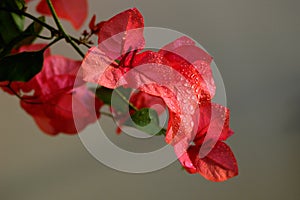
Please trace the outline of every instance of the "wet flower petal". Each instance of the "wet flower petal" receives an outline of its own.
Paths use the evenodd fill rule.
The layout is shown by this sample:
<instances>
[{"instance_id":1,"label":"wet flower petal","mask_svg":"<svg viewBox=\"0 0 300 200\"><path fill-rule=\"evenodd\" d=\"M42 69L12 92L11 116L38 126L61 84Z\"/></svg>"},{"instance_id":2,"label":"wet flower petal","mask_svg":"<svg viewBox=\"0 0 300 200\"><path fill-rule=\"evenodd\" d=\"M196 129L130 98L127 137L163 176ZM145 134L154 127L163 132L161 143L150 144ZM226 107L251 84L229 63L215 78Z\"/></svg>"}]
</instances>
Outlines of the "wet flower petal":
<instances>
[{"instance_id":1,"label":"wet flower petal","mask_svg":"<svg viewBox=\"0 0 300 200\"><path fill-rule=\"evenodd\" d=\"M144 48L145 43L143 35L144 21L143 17L140 12L136 8L132 8L118 14L110 19L99 24L99 29L98 40L99 48L103 51L111 58L116 59L122 55L126 54L126 52Z\"/></svg>"},{"instance_id":2,"label":"wet flower petal","mask_svg":"<svg viewBox=\"0 0 300 200\"><path fill-rule=\"evenodd\" d=\"M238 168L236 160L229 146L222 142L217 142L216 144L210 152L205 158L200 158L199 153L200 145L192 146L188 149L187 153L185 154L179 159L182 164L187 170L188 172L201 174L204 177L209 180L217 182L224 181L237 175L238 173Z\"/></svg>"}]
</instances>

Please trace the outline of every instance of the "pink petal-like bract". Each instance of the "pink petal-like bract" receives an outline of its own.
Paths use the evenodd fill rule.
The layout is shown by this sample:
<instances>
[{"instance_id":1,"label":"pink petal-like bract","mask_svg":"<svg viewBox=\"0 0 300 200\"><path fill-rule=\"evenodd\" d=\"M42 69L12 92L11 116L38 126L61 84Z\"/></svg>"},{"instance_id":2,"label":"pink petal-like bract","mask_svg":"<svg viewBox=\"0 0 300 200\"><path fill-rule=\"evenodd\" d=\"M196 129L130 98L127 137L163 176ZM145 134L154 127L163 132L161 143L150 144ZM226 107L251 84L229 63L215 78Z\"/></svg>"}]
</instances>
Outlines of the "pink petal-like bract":
<instances>
[{"instance_id":1,"label":"pink petal-like bract","mask_svg":"<svg viewBox=\"0 0 300 200\"><path fill-rule=\"evenodd\" d=\"M207 89L210 94L211 98L214 96L216 87L215 86L211 68L210 65L212 61L213 58L205 51L201 48L197 46L193 40L185 36L183 36L168 44L162 48L159 52L162 54L168 54L168 52L171 52L172 54L176 54L184 59L193 65L201 75L204 83L202 83Z\"/></svg>"},{"instance_id":2,"label":"pink petal-like bract","mask_svg":"<svg viewBox=\"0 0 300 200\"><path fill-rule=\"evenodd\" d=\"M236 161L229 147L223 141L232 135L233 131L229 127L229 109L225 107L212 102L216 89L211 68L212 58L206 51L196 45L194 41L187 37L181 37L165 46L157 52L151 51L141 51L145 43L143 35L143 18L137 9L133 8L123 12L104 22L95 25L95 18L92 19L90 28L100 28L99 33L98 46L90 49L82 64L84 81L96 83L107 88L115 89L120 86L137 89L141 92L162 99L169 110L169 118L165 141L174 146L174 150L182 165L191 173L199 173L208 179L214 181L223 181L238 174ZM133 103L131 98L130 101L137 107L150 106L139 100ZM125 115L121 117L121 125L129 115ZM145 97L145 101L151 101Z\"/></svg>"},{"instance_id":3,"label":"pink petal-like bract","mask_svg":"<svg viewBox=\"0 0 300 200\"><path fill-rule=\"evenodd\" d=\"M44 55L44 62L42 70L28 82L12 82L10 86L22 99L20 103L23 109L34 118L35 121L42 131L50 135L57 135L58 133L75 134L79 132L89 124L94 122L99 118L100 114L99 109L103 104L86 86L84 81L79 76L79 80L75 82L79 69L81 65L81 61L76 61L60 56L56 56L50 55L50 51L46 51ZM30 51L39 50L45 46L45 44L36 44L34 45L24 46L18 49L16 52ZM80 118L76 120L76 125L73 116L74 112L79 113L75 115ZM7 88L2 87L11 94L15 94ZM95 116L91 114L95 110L96 114Z\"/></svg>"},{"instance_id":4,"label":"pink petal-like bract","mask_svg":"<svg viewBox=\"0 0 300 200\"><path fill-rule=\"evenodd\" d=\"M198 124L197 135L194 140L194 142L197 142L197 140L201 140L204 135L208 138L206 139L212 139L216 141L221 140L219 141L224 141L228 138L233 134L233 132L229 127L229 121L230 113L229 109L221 105L215 103L207 102L199 106L200 112L200 116L197 120L198 120ZM196 121L194 122L197 123Z\"/></svg>"},{"instance_id":5,"label":"pink petal-like bract","mask_svg":"<svg viewBox=\"0 0 300 200\"><path fill-rule=\"evenodd\" d=\"M143 35L144 21L143 17L137 8L133 8L120 13L108 20L100 23L99 26L100 30L98 36L98 43L100 46L100 48L105 47L106 52L114 52L113 56L121 56L130 50L131 51L138 49L142 49L144 47L145 43ZM107 44L102 44L104 42Z\"/></svg>"},{"instance_id":6,"label":"pink petal-like bract","mask_svg":"<svg viewBox=\"0 0 300 200\"><path fill-rule=\"evenodd\" d=\"M141 14L136 8L132 8L121 13L106 21L97 24L98 34L98 47L91 48L86 56L82 66L83 67L84 81L93 82L106 87L114 89L121 78L131 67L131 62L135 54L144 47L145 43L143 35L144 20ZM119 64L115 61L119 60ZM92 18L91 23L94 23Z\"/></svg>"},{"instance_id":7,"label":"pink petal-like bract","mask_svg":"<svg viewBox=\"0 0 300 200\"><path fill-rule=\"evenodd\" d=\"M229 146L222 142L217 142L213 148L207 156L201 159L199 155L200 145L191 146L188 150L186 154L179 158L180 161L187 171L191 173L198 173L207 179L213 181L217 182L224 181L237 175L238 173L238 168L236 160Z\"/></svg>"},{"instance_id":8,"label":"pink petal-like bract","mask_svg":"<svg viewBox=\"0 0 300 200\"><path fill-rule=\"evenodd\" d=\"M87 89L85 85L84 85L72 90L55 96L50 99L39 104L28 103L25 101L21 101L21 105L24 110L33 117L35 121L42 131L50 135L57 135L58 133L75 134L79 132L85 128L89 124L95 122L100 115L99 110L102 104L99 100L95 99L94 94ZM76 119L76 126L73 117L73 112L77 112L76 116L80 116L80 119ZM94 108L96 111L96 116L91 115ZM76 104L76 109L71 108L74 103ZM93 102L96 106L91 106Z\"/></svg>"},{"instance_id":9,"label":"pink petal-like bract","mask_svg":"<svg viewBox=\"0 0 300 200\"><path fill-rule=\"evenodd\" d=\"M89 91L82 81L77 85L74 85L77 73L81 64L81 61L75 61L59 56L50 56L46 58L45 57L43 70L31 80L23 85L20 89L26 92L33 89L35 98L33 102L21 101L21 106L34 118L36 122L43 131L51 135L55 135L59 133L75 134L79 132L87 125L96 121L100 115L99 110L102 104L95 96L92 92ZM73 117L73 112L78 112L82 118L78 120L77 127L75 124ZM91 115L91 109L95 109L97 113L95 117ZM76 106L75 110L72 109L72 105L76 100ZM95 102L94 106L91 104Z\"/></svg>"}]
</instances>

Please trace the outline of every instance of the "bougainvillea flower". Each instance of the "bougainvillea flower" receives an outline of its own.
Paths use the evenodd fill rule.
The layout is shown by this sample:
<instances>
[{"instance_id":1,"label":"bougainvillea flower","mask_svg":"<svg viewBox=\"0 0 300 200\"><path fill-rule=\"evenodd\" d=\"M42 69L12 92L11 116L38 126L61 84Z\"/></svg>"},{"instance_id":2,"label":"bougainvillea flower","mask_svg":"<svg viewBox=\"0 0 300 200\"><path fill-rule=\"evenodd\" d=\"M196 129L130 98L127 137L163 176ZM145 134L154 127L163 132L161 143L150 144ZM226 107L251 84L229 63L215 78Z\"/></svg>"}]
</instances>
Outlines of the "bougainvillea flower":
<instances>
[{"instance_id":1,"label":"bougainvillea flower","mask_svg":"<svg viewBox=\"0 0 300 200\"><path fill-rule=\"evenodd\" d=\"M207 52L196 46L194 41L186 37L182 37L167 45L157 52L151 51L140 52L144 45L144 39L141 31L137 31L130 35L130 31L137 29L142 30L143 21L136 18L141 14L135 9L131 9L115 16L106 22L100 23L102 27L99 32L99 43L98 47L91 48L83 61L83 74L84 80L95 83L113 89L120 86L138 89L147 94L161 98L167 107L169 112L169 118L165 141L174 146L175 152L184 167L189 168L188 172L199 173L212 181L221 181L229 178L237 174L236 162L233 155L226 145L221 142L229 137L233 133L229 127L229 109L210 102L215 94L215 86L212 73L210 66L212 58ZM226 171L222 171L216 163L222 162L220 156L223 152L228 163L220 167ZM191 153L198 154L190 159ZM127 27L123 25L124 23L131 25ZM133 24L132 19L136 19ZM208 173L211 168L211 174ZM194 143L195 145L189 146ZM131 29L129 27L135 27Z\"/></svg>"},{"instance_id":2,"label":"bougainvillea flower","mask_svg":"<svg viewBox=\"0 0 300 200\"><path fill-rule=\"evenodd\" d=\"M76 61L60 56L53 56L46 52L44 60L43 70L28 82L11 82L11 88L22 97L21 105L24 110L33 117L38 126L46 133L51 135L55 135L59 133L74 134L78 133L89 124L95 122L100 115L99 110L102 104L94 94L88 90L83 81L79 81L74 85L77 74L81 64L81 61ZM44 45L34 45L32 46L22 47L19 51L31 51ZM76 126L73 117L73 112L78 112L80 117L77 121ZM95 108L96 112L96 116L90 115ZM72 109L72 105L75 105L76 109Z\"/></svg>"},{"instance_id":3,"label":"bougainvillea flower","mask_svg":"<svg viewBox=\"0 0 300 200\"><path fill-rule=\"evenodd\" d=\"M227 145L220 142L225 140L234 133L229 127L229 110L225 107L211 102L209 98L203 98L200 94L200 100L195 109L194 105L195 101L192 101L193 95L191 96L184 92L189 91L189 87L181 88L176 84L186 85L173 75L172 78L167 80L174 80L170 84L174 87L173 91L177 91L175 97L187 97L181 100L180 110L169 109L169 122L166 137L166 142L174 146L175 152L184 167L190 172L194 171L200 173L206 178L213 181L223 181L236 175L238 172L236 161L231 151ZM197 77L200 81L200 77L195 76L197 73L180 59L174 55L171 57L162 57L169 61L168 66L180 73L187 80L189 84L193 84L191 88L197 88L197 82L194 82L188 78ZM163 75L157 78L151 76L156 67L153 65L148 65L143 68L137 70L141 73L137 73L138 78L127 79L127 82L131 81L138 84L139 81L146 83L147 81L146 77L154 80L162 86ZM139 88L142 90L153 95L161 96L165 101L170 97L162 94L159 86L152 87L148 85ZM197 155L189 163L185 158L190 154ZM202 91L209 96L205 87L201 89L201 83L198 91ZM194 76L190 76L184 69L188 69ZM135 62L141 63L137 54ZM163 65L156 69L162 72ZM222 153L226 162L222 164ZM195 142L196 146L190 146L191 142ZM147 62L151 61L148 56ZM136 68L133 68L133 74L134 72ZM160 73L154 73L155 76ZM176 65L180 65L181 69ZM189 129L193 126L193 130ZM167 77L170 77L170 72ZM172 109L172 106L167 107ZM196 112L189 112L192 110ZM146 56L141 56L145 58Z\"/></svg>"},{"instance_id":4,"label":"bougainvillea flower","mask_svg":"<svg viewBox=\"0 0 300 200\"><path fill-rule=\"evenodd\" d=\"M143 31L133 32L136 34L130 34L132 29L142 30L143 24L143 19L137 9L131 9L117 15L106 22L101 23L101 28L99 32L99 46L91 49L82 64L85 81L94 82L109 88L114 88L125 84L129 87L137 88L149 94L163 98L171 112L175 114L171 118L167 134L166 141L174 144L191 132L191 124L193 120L192 116L200 101L208 101L212 98L205 82L203 79L201 72L212 72L208 70L198 71L196 67L191 63L177 54L169 51L174 49L178 49L184 46L187 55L190 47L196 48L194 44L186 42L190 45L176 45L170 44L159 52L148 51L140 53L138 52L144 45ZM209 68L209 61L210 56L199 50L202 56L197 60L193 58L192 62L201 61L205 62L205 67ZM130 70L131 74L124 82L121 78ZM211 74L207 73L206 77L212 80ZM186 122L180 128L181 121ZM114 63L117 58L120 63ZM184 38L177 40L179 41L184 40ZM145 66L141 69L141 65ZM144 82L148 79L148 83ZM177 136L177 140L173 139ZM151 82L156 84L149 84Z\"/></svg>"},{"instance_id":5,"label":"bougainvillea flower","mask_svg":"<svg viewBox=\"0 0 300 200\"><path fill-rule=\"evenodd\" d=\"M55 10L59 18L61 18L70 21L74 28L78 29L82 26L85 21L87 17L88 11L88 4L87 0L74 0L70 1L62 0L52 0L52 3ZM47 15L51 15L51 12L46 1L47 0L41 0L36 9L39 13ZM25 1L28 2L32 0L30 0Z\"/></svg>"}]
</instances>

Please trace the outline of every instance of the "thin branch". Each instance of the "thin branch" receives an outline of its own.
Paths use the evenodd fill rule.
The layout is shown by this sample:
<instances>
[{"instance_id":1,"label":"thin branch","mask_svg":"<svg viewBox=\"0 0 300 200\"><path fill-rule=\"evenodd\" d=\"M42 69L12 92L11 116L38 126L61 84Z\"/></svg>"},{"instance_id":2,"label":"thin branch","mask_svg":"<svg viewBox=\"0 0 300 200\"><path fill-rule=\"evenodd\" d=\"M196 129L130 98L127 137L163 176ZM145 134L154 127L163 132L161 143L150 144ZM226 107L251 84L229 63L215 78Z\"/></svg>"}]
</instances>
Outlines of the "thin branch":
<instances>
[{"instance_id":1,"label":"thin branch","mask_svg":"<svg viewBox=\"0 0 300 200\"><path fill-rule=\"evenodd\" d=\"M53 38L53 36L47 36L37 35L33 35L36 37L42 39L48 40L52 40Z\"/></svg>"},{"instance_id":2,"label":"thin branch","mask_svg":"<svg viewBox=\"0 0 300 200\"><path fill-rule=\"evenodd\" d=\"M126 103L133 109L136 111L140 110L130 102L124 95L124 94L117 89L113 90L120 96L122 100Z\"/></svg>"},{"instance_id":3,"label":"thin branch","mask_svg":"<svg viewBox=\"0 0 300 200\"><path fill-rule=\"evenodd\" d=\"M46 46L41 50L45 50L54 44L62 39L63 39L63 37L59 37L57 38L51 42Z\"/></svg>"},{"instance_id":4,"label":"thin branch","mask_svg":"<svg viewBox=\"0 0 300 200\"><path fill-rule=\"evenodd\" d=\"M85 55L74 42L71 38L65 31L61 23L60 22L55 10L51 1L52 0L47 0L47 3L51 12L58 29L59 29L65 38L67 42L71 44L73 47L78 53L83 59Z\"/></svg>"},{"instance_id":5,"label":"thin branch","mask_svg":"<svg viewBox=\"0 0 300 200\"><path fill-rule=\"evenodd\" d=\"M101 113L100 111L101 115L104 115L108 117L113 118L113 115L109 113L101 111Z\"/></svg>"}]
</instances>

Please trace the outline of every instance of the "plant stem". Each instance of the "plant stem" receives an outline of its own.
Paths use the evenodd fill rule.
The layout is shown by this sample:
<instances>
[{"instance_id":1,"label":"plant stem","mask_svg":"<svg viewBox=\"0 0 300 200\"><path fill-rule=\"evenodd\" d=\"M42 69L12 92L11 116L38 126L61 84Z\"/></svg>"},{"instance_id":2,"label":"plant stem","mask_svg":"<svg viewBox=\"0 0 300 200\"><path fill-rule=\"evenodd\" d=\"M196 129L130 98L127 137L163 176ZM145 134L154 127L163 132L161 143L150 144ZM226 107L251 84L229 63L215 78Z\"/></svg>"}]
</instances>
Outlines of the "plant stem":
<instances>
[{"instance_id":1,"label":"plant stem","mask_svg":"<svg viewBox=\"0 0 300 200\"><path fill-rule=\"evenodd\" d=\"M120 96L122 100L126 103L133 109L136 111L140 110L132 104L124 95L122 92L121 92L116 88L114 91Z\"/></svg>"},{"instance_id":2,"label":"plant stem","mask_svg":"<svg viewBox=\"0 0 300 200\"><path fill-rule=\"evenodd\" d=\"M53 38L53 36L48 37L48 36L37 35L33 35L36 36L38 38L46 40L52 40Z\"/></svg>"},{"instance_id":3,"label":"plant stem","mask_svg":"<svg viewBox=\"0 0 300 200\"><path fill-rule=\"evenodd\" d=\"M54 44L62 39L63 39L63 37L59 37L57 38L51 42L46 46L42 49L42 50L46 51L45 50Z\"/></svg>"},{"instance_id":4,"label":"plant stem","mask_svg":"<svg viewBox=\"0 0 300 200\"><path fill-rule=\"evenodd\" d=\"M101 111L101 113L100 111L101 115L104 115L108 117L113 118L113 115L112 114Z\"/></svg>"},{"instance_id":5,"label":"plant stem","mask_svg":"<svg viewBox=\"0 0 300 200\"><path fill-rule=\"evenodd\" d=\"M59 29L65 38L67 42L71 44L73 47L78 53L83 59L85 55L79 48L76 44L71 38L65 31L61 23L60 22L55 10L51 1L52 0L47 0L47 3L51 12L58 29Z\"/></svg>"}]
</instances>

